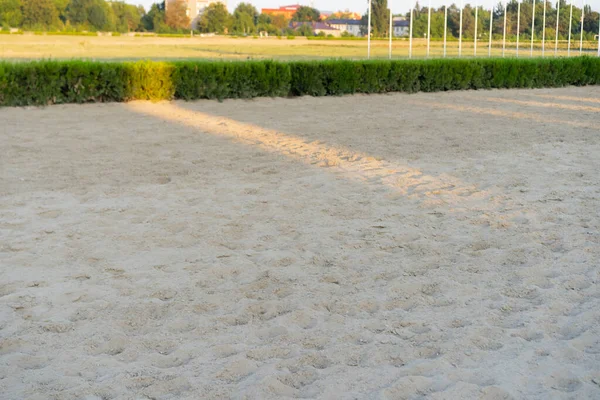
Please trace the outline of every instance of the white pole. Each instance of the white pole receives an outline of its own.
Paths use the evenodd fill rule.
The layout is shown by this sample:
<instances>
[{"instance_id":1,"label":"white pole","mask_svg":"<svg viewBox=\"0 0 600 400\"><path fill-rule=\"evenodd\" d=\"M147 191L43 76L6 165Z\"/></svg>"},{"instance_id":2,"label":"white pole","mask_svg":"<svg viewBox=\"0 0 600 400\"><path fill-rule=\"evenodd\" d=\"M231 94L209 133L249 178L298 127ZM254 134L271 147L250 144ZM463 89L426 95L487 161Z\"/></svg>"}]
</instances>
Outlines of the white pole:
<instances>
[{"instance_id":1,"label":"white pole","mask_svg":"<svg viewBox=\"0 0 600 400\"><path fill-rule=\"evenodd\" d=\"M509 0L505 0L504 9L504 19L503 38L503 42L502 57L506 56L505 55L506 41L506 36L507 16L507 1Z\"/></svg>"},{"instance_id":2,"label":"white pole","mask_svg":"<svg viewBox=\"0 0 600 400\"><path fill-rule=\"evenodd\" d=\"M477 0L476 0L475 5L475 18L474 37L474 56L478 55L477 54L477 35L478 31L477 27L478 21L478 9Z\"/></svg>"},{"instance_id":3,"label":"white pole","mask_svg":"<svg viewBox=\"0 0 600 400\"><path fill-rule=\"evenodd\" d=\"M572 22L572 15L573 9L573 5L571 2L570 9L569 25L568 42L568 56L570 56L571 40Z\"/></svg>"},{"instance_id":4,"label":"white pole","mask_svg":"<svg viewBox=\"0 0 600 400\"><path fill-rule=\"evenodd\" d=\"M392 58L392 41L393 31L392 22L393 18L392 17L392 12L390 8L389 13L390 11L389 30L389 57L390 61Z\"/></svg>"},{"instance_id":5,"label":"white pole","mask_svg":"<svg viewBox=\"0 0 600 400\"><path fill-rule=\"evenodd\" d=\"M579 54L581 57L582 53L582 47L584 30L583 28L584 20L584 16L585 0L582 0L582 6L581 23L580 42L580 47Z\"/></svg>"},{"instance_id":6,"label":"white pole","mask_svg":"<svg viewBox=\"0 0 600 400\"><path fill-rule=\"evenodd\" d=\"M532 13L532 20L531 39L531 44L530 57L533 57L534 42L535 32L535 7L536 5L535 0L533 0Z\"/></svg>"},{"instance_id":7,"label":"white pole","mask_svg":"<svg viewBox=\"0 0 600 400\"><path fill-rule=\"evenodd\" d=\"M371 6L372 2L373 1L369 0L368 19L368 59L370 59L371 49Z\"/></svg>"},{"instance_id":8,"label":"white pole","mask_svg":"<svg viewBox=\"0 0 600 400\"><path fill-rule=\"evenodd\" d=\"M430 55L430 46L431 26L431 0L429 0L428 13L428 19L427 38L427 52L426 54L428 58Z\"/></svg>"},{"instance_id":9,"label":"white pole","mask_svg":"<svg viewBox=\"0 0 600 400\"><path fill-rule=\"evenodd\" d=\"M447 9L448 11L447 6L444 6L445 10L444 19L444 33L443 56L446 57L447 51Z\"/></svg>"},{"instance_id":10,"label":"white pole","mask_svg":"<svg viewBox=\"0 0 600 400\"><path fill-rule=\"evenodd\" d=\"M600 57L600 19L599 21L599 27L598 42L598 57Z\"/></svg>"},{"instance_id":11,"label":"white pole","mask_svg":"<svg viewBox=\"0 0 600 400\"><path fill-rule=\"evenodd\" d=\"M494 7L492 6L490 10L490 23L489 40L488 53L488 57L491 57L492 42L493 30L493 19Z\"/></svg>"},{"instance_id":12,"label":"white pole","mask_svg":"<svg viewBox=\"0 0 600 400\"><path fill-rule=\"evenodd\" d=\"M462 36L463 16L463 0L461 0L460 9L460 14L459 33L459 45L458 56L461 57L462 55Z\"/></svg>"},{"instance_id":13,"label":"white pole","mask_svg":"<svg viewBox=\"0 0 600 400\"><path fill-rule=\"evenodd\" d=\"M547 0L542 0L544 1L543 14L543 20L542 39L542 57L544 57L545 53L545 37L546 17L546 4Z\"/></svg>"},{"instance_id":14,"label":"white pole","mask_svg":"<svg viewBox=\"0 0 600 400\"><path fill-rule=\"evenodd\" d=\"M413 27L413 12L414 8L411 7L410 13L410 17L409 38L409 59L412 58L412 47Z\"/></svg>"},{"instance_id":15,"label":"white pole","mask_svg":"<svg viewBox=\"0 0 600 400\"><path fill-rule=\"evenodd\" d=\"M520 19L521 1L519 0L517 0L518 4L518 11L517 28L516 47L516 57L519 57L519 47L520 27Z\"/></svg>"},{"instance_id":16,"label":"white pole","mask_svg":"<svg viewBox=\"0 0 600 400\"><path fill-rule=\"evenodd\" d=\"M556 24L555 43L555 49L554 54L555 58L557 56L558 48L558 43L559 23L559 18L560 4L560 0L557 0L557 20Z\"/></svg>"}]
</instances>

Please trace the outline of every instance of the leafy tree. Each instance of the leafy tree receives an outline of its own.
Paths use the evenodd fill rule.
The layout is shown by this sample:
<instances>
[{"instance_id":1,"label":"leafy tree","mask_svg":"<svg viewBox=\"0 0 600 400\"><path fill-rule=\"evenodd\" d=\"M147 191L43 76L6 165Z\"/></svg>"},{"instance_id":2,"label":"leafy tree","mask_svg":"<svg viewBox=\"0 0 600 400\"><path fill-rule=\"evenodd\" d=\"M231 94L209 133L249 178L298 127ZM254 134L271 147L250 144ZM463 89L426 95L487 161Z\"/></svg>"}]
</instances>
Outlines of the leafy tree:
<instances>
[{"instance_id":1,"label":"leafy tree","mask_svg":"<svg viewBox=\"0 0 600 400\"><path fill-rule=\"evenodd\" d=\"M237 32L246 33L256 32L256 24L258 20L258 12L254 6L248 3L240 3L236 8L233 15L233 31Z\"/></svg>"},{"instance_id":2,"label":"leafy tree","mask_svg":"<svg viewBox=\"0 0 600 400\"><path fill-rule=\"evenodd\" d=\"M296 34L300 36L314 36L314 31L311 23L304 23L296 29Z\"/></svg>"},{"instance_id":3,"label":"leafy tree","mask_svg":"<svg viewBox=\"0 0 600 400\"><path fill-rule=\"evenodd\" d=\"M135 6L121 2L114 2L111 3L115 18L115 29L120 32L128 32L137 30L141 28L141 21L143 13L143 8L141 9Z\"/></svg>"},{"instance_id":4,"label":"leafy tree","mask_svg":"<svg viewBox=\"0 0 600 400\"><path fill-rule=\"evenodd\" d=\"M165 12L165 21L166 25L173 29L186 29L190 27L190 20L187 14L187 3L183 0L167 0L169 2Z\"/></svg>"},{"instance_id":5,"label":"leafy tree","mask_svg":"<svg viewBox=\"0 0 600 400\"><path fill-rule=\"evenodd\" d=\"M289 26L289 20L286 19L284 15L276 15L272 17L272 22L271 22L275 27L281 31L282 30Z\"/></svg>"},{"instance_id":6,"label":"leafy tree","mask_svg":"<svg viewBox=\"0 0 600 400\"><path fill-rule=\"evenodd\" d=\"M373 32L375 36L382 37L387 36L389 28L389 11L388 7L387 0L372 0L372 26Z\"/></svg>"},{"instance_id":7,"label":"leafy tree","mask_svg":"<svg viewBox=\"0 0 600 400\"><path fill-rule=\"evenodd\" d=\"M299 22L316 22L320 21L320 13L317 9L305 6L300 6L292 18L292 21Z\"/></svg>"},{"instance_id":8,"label":"leafy tree","mask_svg":"<svg viewBox=\"0 0 600 400\"><path fill-rule=\"evenodd\" d=\"M272 18L270 15L261 13L258 17L258 21L257 24L271 24L272 22Z\"/></svg>"},{"instance_id":9,"label":"leafy tree","mask_svg":"<svg viewBox=\"0 0 600 400\"><path fill-rule=\"evenodd\" d=\"M265 31L272 35L281 35L284 29L289 29L288 24L289 21L282 16L272 16L265 14L260 14L257 19L257 31ZM294 35L294 31L290 29L291 32L290 35Z\"/></svg>"},{"instance_id":10,"label":"leafy tree","mask_svg":"<svg viewBox=\"0 0 600 400\"><path fill-rule=\"evenodd\" d=\"M372 36L378 37L382 37L387 36L389 28L389 12L387 4L387 0L372 0L371 23L371 28ZM361 33L365 35L367 34L368 16L368 9L361 19L363 28L361 26Z\"/></svg>"},{"instance_id":11,"label":"leafy tree","mask_svg":"<svg viewBox=\"0 0 600 400\"><path fill-rule=\"evenodd\" d=\"M252 17L248 14L244 13L239 13L241 14L234 15L233 21L232 28L234 32L245 33L245 34L254 32L256 30L256 26Z\"/></svg>"},{"instance_id":12,"label":"leafy tree","mask_svg":"<svg viewBox=\"0 0 600 400\"><path fill-rule=\"evenodd\" d=\"M256 8L250 3L245 3L243 2L238 5L234 11L234 14L244 13L250 15L257 23L257 21L259 14Z\"/></svg>"},{"instance_id":13,"label":"leafy tree","mask_svg":"<svg viewBox=\"0 0 600 400\"><path fill-rule=\"evenodd\" d=\"M58 13L52 0L22 0L23 25L28 27L39 26L45 27L47 28L55 26L58 22Z\"/></svg>"},{"instance_id":14,"label":"leafy tree","mask_svg":"<svg viewBox=\"0 0 600 400\"><path fill-rule=\"evenodd\" d=\"M100 30L107 26L109 10L104 0L71 0L71 1L67 8L66 13L70 22L77 25L82 25L93 29Z\"/></svg>"},{"instance_id":15,"label":"leafy tree","mask_svg":"<svg viewBox=\"0 0 600 400\"><path fill-rule=\"evenodd\" d=\"M223 33L228 30L231 25L231 17L227 10L226 6L223 3L219 2L217 3L212 3L206 8L201 17L198 24L198 27L201 32L210 32Z\"/></svg>"},{"instance_id":16,"label":"leafy tree","mask_svg":"<svg viewBox=\"0 0 600 400\"><path fill-rule=\"evenodd\" d=\"M54 0L54 4L58 14L59 19L65 24L68 20L68 9L70 2L70 0Z\"/></svg>"},{"instance_id":17,"label":"leafy tree","mask_svg":"<svg viewBox=\"0 0 600 400\"><path fill-rule=\"evenodd\" d=\"M141 23L143 28L148 31L156 31L165 25L165 3L164 1L160 3L154 3L151 7L149 11L141 19Z\"/></svg>"},{"instance_id":18,"label":"leafy tree","mask_svg":"<svg viewBox=\"0 0 600 400\"><path fill-rule=\"evenodd\" d=\"M20 0L0 0L0 25L5 25L13 27L17 27L21 25L23 18L21 10L21 4Z\"/></svg>"}]
</instances>

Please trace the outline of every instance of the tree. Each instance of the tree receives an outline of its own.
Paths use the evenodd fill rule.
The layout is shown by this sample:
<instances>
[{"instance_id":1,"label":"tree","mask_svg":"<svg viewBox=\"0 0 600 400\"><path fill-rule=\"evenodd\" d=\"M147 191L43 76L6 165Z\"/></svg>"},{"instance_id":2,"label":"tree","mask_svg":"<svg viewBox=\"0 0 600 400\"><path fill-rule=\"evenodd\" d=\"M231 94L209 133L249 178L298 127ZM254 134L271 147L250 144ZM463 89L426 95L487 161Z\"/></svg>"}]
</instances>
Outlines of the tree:
<instances>
[{"instance_id":1,"label":"tree","mask_svg":"<svg viewBox=\"0 0 600 400\"><path fill-rule=\"evenodd\" d=\"M141 23L143 28L148 31L158 31L165 22L165 3L164 1L161 3L154 3L151 7L149 11L141 19Z\"/></svg>"},{"instance_id":2,"label":"tree","mask_svg":"<svg viewBox=\"0 0 600 400\"><path fill-rule=\"evenodd\" d=\"M247 34L256 31L256 24L258 20L258 12L254 6L248 3L240 3L236 8L233 15L233 31Z\"/></svg>"},{"instance_id":3,"label":"tree","mask_svg":"<svg viewBox=\"0 0 600 400\"><path fill-rule=\"evenodd\" d=\"M296 31L297 35L302 36L314 36L314 31L312 25L312 23L304 23L296 29Z\"/></svg>"},{"instance_id":4,"label":"tree","mask_svg":"<svg viewBox=\"0 0 600 400\"><path fill-rule=\"evenodd\" d=\"M100 30L107 24L107 13L102 3L95 2L88 10L88 21L95 29Z\"/></svg>"},{"instance_id":5,"label":"tree","mask_svg":"<svg viewBox=\"0 0 600 400\"><path fill-rule=\"evenodd\" d=\"M235 32L242 33L246 34L254 32L256 30L256 26L253 19L249 14L244 13L240 13L236 15L235 14L233 19L232 30Z\"/></svg>"},{"instance_id":6,"label":"tree","mask_svg":"<svg viewBox=\"0 0 600 400\"><path fill-rule=\"evenodd\" d=\"M310 7L304 6L300 6L292 18L292 21L299 22L318 22L320 19L320 12L316 9Z\"/></svg>"},{"instance_id":7,"label":"tree","mask_svg":"<svg viewBox=\"0 0 600 400\"><path fill-rule=\"evenodd\" d=\"M0 0L0 25L6 25L12 27L17 27L21 25L23 18L21 10L21 4L20 0Z\"/></svg>"},{"instance_id":8,"label":"tree","mask_svg":"<svg viewBox=\"0 0 600 400\"><path fill-rule=\"evenodd\" d=\"M56 25L58 22L58 14L56 9L52 0L22 0L23 25L30 27L36 26L49 27Z\"/></svg>"},{"instance_id":9,"label":"tree","mask_svg":"<svg viewBox=\"0 0 600 400\"><path fill-rule=\"evenodd\" d=\"M258 20L257 24L271 24L272 22L272 18L271 16L267 14L262 13L258 16Z\"/></svg>"},{"instance_id":10,"label":"tree","mask_svg":"<svg viewBox=\"0 0 600 400\"><path fill-rule=\"evenodd\" d=\"M70 2L70 0L54 0L54 4L58 14L59 19L65 24L68 20L68 9Z\"/></svg>"},{"instance_id":11,"label":"tree","mask_svg":"<svg viewBox=\"0 0 600 400\"><path fill-rule=\"evenodd\" d=\"M71 1L66 10L66 15L71 23L91 28L97 30L112 30L114 27L113 17L111 13L111 8L107 2L103 0L71 0ZM123 3L114 3L118 5Z\"/></svg>"},{"instance_id":12,"label":"tree","mask_svg":"<svg viewBox=\"0 0 600 400\"><path fill-rule=\"evenodd\" d=\"M141 9L135 6L121 2L113 2L111 3L115 18L115 29L120 32L128 32L140 29L143 12L143 8Z\"/></svg>"},{"instance_id":13,"label":"tree","mask_svg":"<svg viewBox=\"0 0 600 400\"><path fill-rule=\"evenodd\" d=\"M374 35L378 37L383 37L387 36L389 28L389 11L387 3L387 0L372 0L372 27Z\"/></svg>"},{"instance_id":14,"label":"tree","mask_svg":"<svg viewBox=\"0 0 600 400\"><path fill-rule=\"evenodd\" d=\"M198 24L199 31L210 33L214 32L219 33L224 33L231 25L231 17L227 10L226 6L223 3L220 2L216 3L212 3L206 8L201 17Z\"/></svg>"},{"instance_id":15,"label":"tree","mask_svg":"<svg viewBox=\"0 0 600 400\"><path fill-rule=\"evenodd\" d=\"M387 0L372 0L371 23L372 31L372 35L376 37L383 37L387 36L389 28L389 12L387 4ZM362 26L368 26L368 10L363 16L361 20L362 22ZM367 29L361 27L361 31L365 36L367 33Z\"/></svg>"},{"instance_id":16,"label":"tree","mask_svg":"<svg viewBox=\"0 0 600 400\"><path fill-rule=\"evenodd\" d=\"M276 15L272 17L272 19L271 24L281 31L282 30L289 26L289 20L286 19L284 15Z\"/></svg>"},{"instance_id":17,"label":"tree","mask_svg":"<svg viewBox=\"0 0 600 400\"><path fill-rule=\"evenodd\" d=\"M255 20L255 24L259 14L256 8L250 3L246 3L242 2L236 8L234 12L234 15L240 13L244 13L249 15Z\"/></svg>"},{"instance_id":18,"label":"tree","mask_svg":"<svg viewBox=\"0 0 600 400\"><path fill-rule=\"evenodd\" d=\"M187 14L187 3L183 0L166 0L170 2L166 8L165 17L165 21L166 25L173 29L179 30L180 29L188 29L190 26L190 20Z\"/></svg>"}]
</instances>

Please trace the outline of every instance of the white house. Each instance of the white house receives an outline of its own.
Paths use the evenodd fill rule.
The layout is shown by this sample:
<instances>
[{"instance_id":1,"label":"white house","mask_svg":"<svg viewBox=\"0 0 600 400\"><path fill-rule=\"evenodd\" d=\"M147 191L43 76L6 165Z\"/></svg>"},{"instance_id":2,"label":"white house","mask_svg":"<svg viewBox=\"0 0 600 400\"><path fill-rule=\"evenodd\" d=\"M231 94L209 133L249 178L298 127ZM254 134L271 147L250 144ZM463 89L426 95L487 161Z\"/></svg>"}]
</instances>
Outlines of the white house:
<instances>
[{"instance_id":1,"label":"white house","mask_svg":"<svg viewBox=\"0 0 600 400\"><path fill-rule=\"evenodd\" d=\"M347 32L355 36L361 36L361 26L365 32L366 30L366 26L362 24L362 20L344 19L332 19L327 21L328 25L342 32ZM398 37L407 36L409 33L409 22L406 18L402 17L394 17L392 23L393 21L393 33L394 37Z\"/></svg>"},{"instance_id":2,"label":"white house","mask_svg":"<svg viewBox=\"0 0 600 400\"><path fill-rule=\"evenodd\" d=\"M347 32L354 36L361 36L361 20L345 19L332 19L325 22L328 24L328 25L342 32Z\"/></svg>"},{"instance_id":3,"label":"white house","mask_svg":"<svg viewBox=\"0 0 600 400\"><path fill-rule=\"evenodd\" d=\"M409 35L409 26L410 24L408 20L407 20L403 17L394 17L392 23L393 21L393 33L394 37L398 37L407 36Z\"/></svg>"},{"instance_id":4,"label":"white house","mask_svg":"<svg viewBox=\"0 0 600 400\"><path fill-rule=\"evenodd\" d=\"M221 3L227 5L227 0L184 0L187 6L186 13L191 22L191 26L195 26L199 18L208 6L213 3ZM170 2L175 0L165 0L165 7L168 8Z\"/></svg>"}]
</instances>

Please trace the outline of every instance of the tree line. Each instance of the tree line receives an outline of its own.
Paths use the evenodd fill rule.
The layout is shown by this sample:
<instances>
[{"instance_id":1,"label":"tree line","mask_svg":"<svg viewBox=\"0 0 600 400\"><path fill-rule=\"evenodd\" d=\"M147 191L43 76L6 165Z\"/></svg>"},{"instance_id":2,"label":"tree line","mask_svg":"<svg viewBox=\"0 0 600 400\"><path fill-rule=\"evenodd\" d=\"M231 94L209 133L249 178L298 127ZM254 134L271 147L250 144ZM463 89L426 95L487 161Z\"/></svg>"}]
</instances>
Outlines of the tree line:
<instances>
[{"instance_id":1,"label":"tree line","mask_svg":"<svg viewBox=\"0 0 600 400\"><path fill-rule=\"evenodd\" d=\"M388 37L389 23L389 13L387 0L372 0L372 10L371 21L372 35L376 37ZM522 0L521 7L519 28L520 36L525 40L531 38L532 32L533 0ZM425 38L427 34L428 18L428 8L420 5L417 0L413 13L413 37ZM583 28L585 40L593 40L599 31L599 21L600 13L592 11L590 6L586 5L584 9L584 21ZM467 3L463 9L462 36L466 39L474 39L475 27L476 8ZM447 38L459 38L460 32L460 9L456 4L448 5ZM440 39L444 37L444 22L445 10L443 6L438 8L432 8L431 15L431 38ZM512 39L516 38L518 5L517 0L511 0L507 5L507 38ZM477 10L477 22L478 38L489 38L490 19L491 11L480 6ZM570 9L570 5L564 0L560 0L559 29L559 39L563 40L568 37ZM497 39L502 38L504 21L504 6L500 1L493 9L493 37ZM546 38L555 38L556 28L556 3L546 2ZM543 11L544 5L542 1L537 0L535 10L535 39L541 39L543 27ZM581 31L581 23L582 9L573 4L572 25L572 38L578 38ZM366 10L362 19L363 27L360 32L366 35L368 15ZM410 20L411 12L402 15Z\"/></svg>"},{"instance_id":2,"label":"tree line","mask_svg":"<svg viewBox=\"0 0 600 400\"><path fill-rule=\"evenodd\" d=\"M126 32L140 29L142 18L145 14L143 7L130 5L123 2L108 2L104 0L0 0L0 25L4 28L21 28L35 30L67 31L72 30L109 31Z\"/></svg>"},{"instance_id":3,"label":"tree line","mask_svg":"<svg viewBox=\"0 0 600 400\"><path fill-rule=\"evenodd\" d=\"M211 3L196 20L191 20L187 14L187 3L183 0L172 0L167 8L164 1L153 4L147 12L142 6L135 6L119 1L93 0L0 0L0 25L3 29L16 28L37 31L97 31L136 32L150 31L160 33L174 33L189 32L190 27L199 32L245 34L256 34L264 30L270 34L313 35L311 27L301 27L295 31L289 28L290 21L281 15L273 16L262 14L250 3L240 3L231 14L222 3ZM301 7L291 21L319 21L320 14L318 10L308 7Z\"/></svg>"},{"instance_id":4,"label":"tree line","mask_svg":"<svg viewBox=\"0 0 600 400\"><path fill-rule=\"evenodd\" d=\"M523 0L521 4L519 30L521 39L530 39L532 35L533 0ZM426 37L427 33L428 11L427 7L421 7L417 1L413 14L413 37ZM591 10L590 6L585 5L584 11L584 21L583 28L585 40L593 40L599 29L599 13ZM468 4L463 7L463 15L462 34L464 39L474 39L476 8ZM448 9L447 37L459 38L460 22L460 9L453 3ZM512 0L507 6L507 37L511 39L516 38L518 18L518 4L516 0ZM432 9L431 24L431 38L442 38L444 34L444 7ZM477 14L477 28L478 38L489 38L490 20L491 10L478 7ZM561 0L560 5L558 36L560 40L567 39L569 28L570 5ZM545 33L547 39L554 39L556 32L556 3L546 2L546 24ZM504 23L504 6L501 2L493 8L493 38L498 39L502 38ZM541 40L543 28L543 2L536 1L535 14L535 40ZM582 9L573 4L572 25L572 38L578 38L581 31L581 23ZM410 11L405 15L410 18Z\"/></svg>"},{"instance_id":5,"label":"tree line","mask_svg":"<svg viewBox=\"0 0 600 400\"><path fill-rule=\"evenodd\" d=\"M92 0L0 0L0 26L33 30L52 31L73 30L130 32L135 31L150 31L160 33L189 32L190 27L200 32L252 35L265 31L272 35L297 35L310 36L314 34L311 26L301 24L295 29L290 29L290 21L281 15L273 16L261 13L250 3L240 3L231 14L222 3L211 3L197 19L191 21L186 12L187 6L186 0L171 0L167 8L164 2L156 3L146 12L142 6L134 6L118 1ZM383 37L388 36L389 22L388 0L372 0L372 36ZM428 9L416 2L413 15L413 37L426 37L427 29ZM531 37L532 0L523 0L521 7L520 34L524 40ZM584 35L585 40L593 40L598 31L599 13L591 10L590 6L585 6ZM447 34L449 38L459 38L460 8L455 4L448 6ZM444 7L432 9L431 24L431 38L442 38L444 34ZM475 8L467 3L463 9L463 38L469 39L474 37ZM291 22L320 22L320 12L314 8L303 6L292 17ZM507 36L512 39L516 34L518 2L511 0L507 7ZM490 9L477 8L478 38L489 37ZM559 39L565 39L568 34L570 4L560 1ZM555 4L546 2L546 38L555 38L556 16ZM497 38L502 36L504 17L504 7L500 2L493 10L493 34ZM539 39L542 34L543 2L536 1L535 20L535 37ZM581 30L582 9L574 5L572 19L572 34L577 38ZM361 32L366 35L367 14L365 10ZM410 11L404 16L410 19Z\"/></svg>"}]
</instances>

